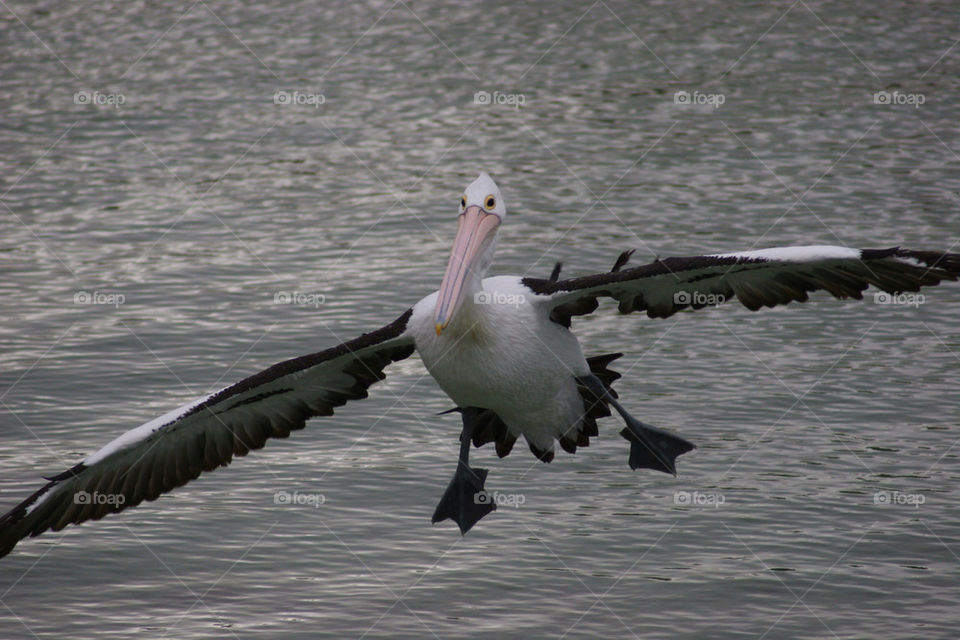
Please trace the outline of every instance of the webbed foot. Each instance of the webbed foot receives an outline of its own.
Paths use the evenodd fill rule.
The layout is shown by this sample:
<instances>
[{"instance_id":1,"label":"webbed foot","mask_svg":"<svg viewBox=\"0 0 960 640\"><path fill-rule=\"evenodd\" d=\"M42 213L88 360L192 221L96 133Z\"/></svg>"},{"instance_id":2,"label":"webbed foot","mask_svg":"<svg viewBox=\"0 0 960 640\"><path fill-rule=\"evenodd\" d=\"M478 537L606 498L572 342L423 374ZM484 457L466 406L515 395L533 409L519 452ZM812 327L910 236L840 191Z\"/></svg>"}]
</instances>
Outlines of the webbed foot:
<instances>
[{"instance_id":1,"label":"webbed foot","mask_svg":"<svg viewBox=\"0 0 960 640\"><path fill-rule=\"evenodd\" d=\"M465 467L461 464L458 468L442 497L432 517L432 522L436 523L449 518L456 522L462 535L468 531L481 519L496 508L491 495L484 490L484 483L488 473L488 469Z\"/></svg>"}]
</instances>

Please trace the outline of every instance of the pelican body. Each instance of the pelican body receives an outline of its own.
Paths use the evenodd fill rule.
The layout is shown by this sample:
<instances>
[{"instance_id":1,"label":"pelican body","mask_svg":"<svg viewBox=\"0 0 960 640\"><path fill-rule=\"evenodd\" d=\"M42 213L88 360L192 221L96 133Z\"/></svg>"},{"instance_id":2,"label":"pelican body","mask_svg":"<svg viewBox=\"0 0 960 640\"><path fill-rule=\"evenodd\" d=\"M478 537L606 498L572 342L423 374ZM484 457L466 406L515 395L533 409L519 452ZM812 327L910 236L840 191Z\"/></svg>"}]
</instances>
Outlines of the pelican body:
<instances>
[{"instance_id":1,"label":"pelican body","mask_svg":"<svg viewBox=\"0 0 960 640\"><path fill-rule=\"evenodd\" d=\"M507 425L514 436L523 435L537 451L550 452L555 440L577 423L584 410L575 379L591 373L575 335L567 328L552 322L543 310L527 302L530 294L515 276L498 276L479 280L464 293L465 300L458 313L440 334L436 334L433 314L438 294L432 294L414 306L410 324L418 352L426 367L443 391L460 407L475 407L492 410Z\"/></svg>"},{"instance_id":2,"label":"pelican body","mask_svg":"<svg viewBox=\"0 0 960 640\"><path fill-rule=\"evenodd\" d=\"M485 277L493 261L497 233L507 217L505 201L493 179L483 172L463 193L457 213L457 231L440 288L384 327L324 350L283 361L208 396L186 404L125 433L69 469L54 476L0 518L0 557L10 552L19 540L136 506L265 445L270 437L287 437L313 417L333 415L334 408L367 395L367 389L383 378L385 367L416 352L440 387L454 402L463 422L457 468L435 511L433 522L451 518L463 534L496 506L482 498L488 470L469 466L470 446L494 443L498 456L507 456L519 438L525 439L534 455L545 463L553 460L555 442L571 454L598 434L597 420L617 412L626 424L620 433L630 444L628 466L676 474L676 458L694 447L681 437L637 420L621 406L611 385L621 376L607 367L620 353L585 357L571 328L573 317L593 313L600 297L616 299L621 314L642 311L654 319L735 300L751 310L807 300L809 291L824 290L837 298L860 298L870 285L892 295L960 278L960 254L892 248L863 250L834 246L796 246L655 260L647 265L625 268L632 252L622 252L609 272L559 280L559 263L548 279L506 276ZM78 496L95 493L115 497L104 501L78 500Z\"/></svg>"}]
</instances>

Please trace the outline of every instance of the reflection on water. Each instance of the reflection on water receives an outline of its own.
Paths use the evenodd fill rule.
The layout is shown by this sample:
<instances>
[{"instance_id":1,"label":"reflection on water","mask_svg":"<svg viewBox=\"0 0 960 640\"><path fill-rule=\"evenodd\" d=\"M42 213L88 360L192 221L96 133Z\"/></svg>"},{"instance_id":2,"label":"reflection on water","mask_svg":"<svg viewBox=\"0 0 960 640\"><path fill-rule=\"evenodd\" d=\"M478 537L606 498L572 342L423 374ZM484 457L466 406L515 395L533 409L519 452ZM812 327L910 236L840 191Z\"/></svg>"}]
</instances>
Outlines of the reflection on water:
<instances>
[{"instance_id":1,"label":"reflection on water","mask_svg":"<svg viewBox=\"0 0 960 640\"><path fill-rule=\"evenodd\" d=\"M3 508L123 430L282 358L314 350L386 323L439 284L461 188L482 168L495 175L510 209L493 271L545 276L559 259L567 276L608 269L620 250L636 248L635 263L661 256L805 242L946 249L957 241L956 74L947 6L707 5L462 6L451 2L272 7L210 2L171 11L136 2L110 7L10 3L4 23L0 140L3 191L0 458ZM828 300L753 314L732 305L658 321L616 315L613 306L574 325L588 355L624 350L617 389L637 415L690 437L700 448L681 460L679 478L628 471L626 446L609 420L591 448L543 466L521 450L501 461L485 448L475 453L497 491L525 496L522 506L502 508L466 536L428 519L454 465L458 421L416 358L397 364L368 399L154 503L94 524L24 542L0 564L5 637L316 637L465 637L690 637L943 637L956 626L956 391L959 288L931 290L920 308ZM874 103L877 91L925 96L923 105ZM325 496L311 504L276 504L278 491Z\"/></svg>"}]
</instances>

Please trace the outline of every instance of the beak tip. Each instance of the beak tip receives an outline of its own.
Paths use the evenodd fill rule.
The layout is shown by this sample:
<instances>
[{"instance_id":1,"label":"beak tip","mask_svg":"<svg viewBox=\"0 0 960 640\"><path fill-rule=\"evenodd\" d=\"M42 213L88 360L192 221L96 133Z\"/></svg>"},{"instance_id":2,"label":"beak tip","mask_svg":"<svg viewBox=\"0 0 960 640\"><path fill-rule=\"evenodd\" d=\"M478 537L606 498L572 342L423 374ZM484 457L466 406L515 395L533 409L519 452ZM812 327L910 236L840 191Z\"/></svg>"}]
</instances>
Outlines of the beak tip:
<instances>
[{"instance_id":1,"label":"beak tip","mask_svg":"<svg viewBox=\"0 0 960 640\"><path fill-rule=\"evenodd\" d=\"M441 335L444 328L445 328L445 324L437 323L435 326L436 335L439 336Z\"/></svg>"}]
</instances>

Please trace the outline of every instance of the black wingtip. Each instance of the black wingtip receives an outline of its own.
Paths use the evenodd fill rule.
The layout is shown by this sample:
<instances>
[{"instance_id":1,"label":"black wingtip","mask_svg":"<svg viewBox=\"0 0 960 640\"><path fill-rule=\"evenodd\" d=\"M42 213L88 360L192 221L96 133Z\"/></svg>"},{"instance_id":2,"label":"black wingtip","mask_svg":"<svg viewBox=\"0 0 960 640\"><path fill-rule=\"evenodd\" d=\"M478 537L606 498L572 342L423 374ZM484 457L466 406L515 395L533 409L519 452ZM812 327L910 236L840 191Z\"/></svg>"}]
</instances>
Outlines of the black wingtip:
<instances>
[{"instance_id":1,"label":"black wingtip","mask_svg":"<svg viewBox=\"0 0 960 640\"><path fill-rule=\"evenodd\" d=\"M627 264L630 258L635 251L635 249L631 249L623 252L619 255L610 271L612 273L618 272L621 268Z\"/></svg>"},{"instance_id":2,"label":"black wingtip","mask_svg":"<svg viewBox=\"0 0 960 640\"><path fill-rule=\"evenodd\" d=\"M558 282L562 267L562 262L557 261L554 266L550 276L549 277L549 281L554 282Z\"/></svg>"}]
</instances>

